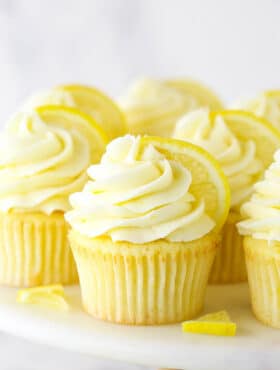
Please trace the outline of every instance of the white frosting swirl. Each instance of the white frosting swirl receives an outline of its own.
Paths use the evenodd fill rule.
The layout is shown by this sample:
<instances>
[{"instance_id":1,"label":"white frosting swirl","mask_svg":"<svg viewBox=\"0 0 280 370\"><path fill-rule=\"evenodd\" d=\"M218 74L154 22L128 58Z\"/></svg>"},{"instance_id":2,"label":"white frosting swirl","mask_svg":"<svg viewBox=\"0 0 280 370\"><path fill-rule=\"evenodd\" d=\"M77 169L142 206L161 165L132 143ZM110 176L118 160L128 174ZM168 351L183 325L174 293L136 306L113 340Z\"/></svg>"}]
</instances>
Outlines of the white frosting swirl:
<instances>
[{"instance_id":1,"label":"white frosting swirl","mask_svg":"<svg viewBox=\"0 0 280 370\"><path fill-rule=\"evenodd\" d=\"M263 164L256 156L256 146L254 142L250 140L245 142L241 142L230 129L221 116L217 116L212 123L208 110L201 109L190 113L181 118L177 123L173 136L179 139L188 141L203 148L212 154L220 163L229 180L232 194L231 200L232 202L231 206L238 209L243 202L251 195L253 189L253 185L263 171Z\"/></svg>"},{"instance_id":2,"label":"white frosting swirl","mask_svg":"<svg viewBox=\"0 0 280 370\"><path fill-rule=\"evenodd\" d=\"M87 183L82 192L74 194L69 198L74 210L66 213L66 219L76 231L88 237L107 235L111 237L113 241L128 241L134 243L145 243L160 239L166 239L170 241L190 241L202 237L214 228L215 223L205 212L203 199L196 199L189 191L192 180L191 172L179 163L175 161L168 160L152 146L147 146L141 153L140 146L140 139L128 135L121 138L116 139L109 144L100 164L91 166L88 171L91 180Z\"/></svg>"},{"instance_id":3,"label":"white frosting swirl","mask_svg":"<svg viewBox=\"0 0 280 370\"><path fill-rule=\"evenodd\" d=\"M280 241L280 194L279 190L280 186L280 149L275 154L274 161L266 171L265 176L263 180L255 184L254 189L254 193L249 201L242 206L241 211L242 215L247 219L238 224L239 233L243 235L250 235L256 239L260 239Z\"/></svg>"},{"instance_id":4,"label":"white frosting swirl","mask_svg":"<svg viewBox=\"0 0 280 370\"><path fill-rule=\"evenodd\" d=\"M0 211L18 210L37 210L49 214L55 211L66 211L70 208L68 198L70 194L81 189L87 180L86 171L91 162L90 141L76 129L67 130L54 123L50 125L43 122L37 114L33 113L20 113L9 122L6 128L0 135Z\"/></svg>"},{"instance_id":5,"label":"white frosting swirl","mask_svg":"<svg viewBox=\"0 0 280 370\"><path fill-rule=\"evenodd\" d=\"M119 99L120 104L126 114L127 119L131 132L136 133L158 134L160 132L162 136L169 136L177 119L183 114L198 107L198 103L194 97L189 94L188 96L160 81L149 79L144 79L136 82L128 91L124 96Z\"/></svg>"}]
</instances>

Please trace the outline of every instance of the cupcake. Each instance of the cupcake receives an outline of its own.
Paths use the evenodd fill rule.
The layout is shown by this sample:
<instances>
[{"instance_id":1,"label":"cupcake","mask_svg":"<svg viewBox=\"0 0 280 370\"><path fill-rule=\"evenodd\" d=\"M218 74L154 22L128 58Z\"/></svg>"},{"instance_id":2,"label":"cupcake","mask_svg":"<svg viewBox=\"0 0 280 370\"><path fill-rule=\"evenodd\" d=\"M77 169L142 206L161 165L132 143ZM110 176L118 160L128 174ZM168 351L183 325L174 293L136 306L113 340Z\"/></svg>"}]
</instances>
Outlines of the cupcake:
<instances>
[{"instance_id":1,"label":"cupcake","mask_svg":"<svg viewBox=\"0 0 280 370\"><path fill-rule=\"evenodd\" d=\"M222 109L222 104L211 90L197 82L185 79L162 81L150 79L142 79L133 84L124 95L119 99L120 105L123 109L126 115L129 132L133 134L146 134L166 137L170 137L173 131L175 122L184 114L201 107L207 107L212 110Z\"/></svg>"},{"instance_id":2,"label":"cupcake","mask_svg":"<svg viewBox=\"0 0 280 370\"><path fill-rule=\"evenodd\" d=\"M280 328L280 206L279 188L280 176L280 151L278 150L274 157L274 161L265 173L264 179L256 184L254 188L254 192L250 200L242 206L241 210L244 220L238 224L238 228L241 235L244 235L244 245L251 299L253 311L256 317L263 323L273 327Z\"/></svg>"},{"instance_id":3,"label":"cupcake","mask_svg":"<svg viewBox=\"0 0 280 370\"><path fill-rule=\"evenodd\" d=\"M64 213L70 209L68 198L70 194L81 189L87 181L86 169L91 163L99 160L106 145L106 138L104 133L92 120L73 109L60 107L43 107L28 113L20 113L12 118L0 135L0 284L12 286L32 286L56 283L69 284L76 283L78 279L75 265L67 239L68 228L64 218Z\"/></svg>"},{"instance_id":4,"label":"cupcake","mask_svg":"<svg viewBox=\"0 0 280 370\"><path fill-rule=\"evenodd\" d=\"M81 85L65 85L61 86L58 86L49 90L40 92L30 97L23 105L22 110L25 111L44 105L55 105L71 107L78 109L82 112L87 114L92 117L105 132L109 139L111 139L125 134L127 130L125 118L123 113L114 101L98 89L92 87Z\"/></svg>"},{"instance_id":5,"label":"cupcake","mask_svg":"<svg viewBox=\"0 0 280 370\"><path fill-rule=\"evenodd\" d=\"M242 240L236 229L236 224L241 220L240 207L251 196L254 183L260 179L265 169L271 162L274 152L280 145L280 135L271 125L246 112L238 111L224 111L216 113L211 113L202 109L188 114L181 118L176 125L173 136L178 139L185 140L204 148L218 160L228 178L231 190L231 209L226 223L222 231L221 244L214 263L210 278L210 283L235 283L245 281L247 277Z\"/></svg>"},{"instance_id":6,"label":"cupcake","mask_svg":"<svg viewBox=\"0 0 280 370\"><path fill-rule=\"evenodd\" d=\"M234 109L241 109L250 112L254 113L254 114L267 120L275 127L280 131L280 90L269 90L261 93L250 99L245 99L235 103L233 106Z\"/></svg>"},{"instance_id":7,"label":"cupcake","mask_svg":"<svg viewBox=\"0 0 280 370\"><path fill-rule=\"evenodd\" d=\"M77 266L80 282L83 305L87 312L97 318L123 324L142 325L167 324L191 318L199 314L203 307L206 286L217 247L219 231L227 216L229 204L229 187L221 169L214 159L198 147L175 140L144 137L127 136L116 139L109 144L100 164L91 166L88 171L90 179L82 191L71 195L70 200L73 209L64 216L72 228L70 232L70 243Z\"/></svg>"}]
</instances>

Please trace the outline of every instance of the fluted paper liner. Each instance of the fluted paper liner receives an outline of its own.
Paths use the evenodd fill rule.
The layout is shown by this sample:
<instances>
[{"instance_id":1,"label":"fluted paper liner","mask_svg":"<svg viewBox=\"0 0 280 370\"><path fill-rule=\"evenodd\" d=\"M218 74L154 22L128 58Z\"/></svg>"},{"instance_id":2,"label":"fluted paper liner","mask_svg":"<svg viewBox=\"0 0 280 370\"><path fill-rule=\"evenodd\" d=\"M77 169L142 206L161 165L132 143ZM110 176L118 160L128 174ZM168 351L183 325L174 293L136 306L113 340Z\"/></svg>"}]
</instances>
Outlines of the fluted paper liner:
<instances>
[{"instance_id":1,"label":"fluted paper liner","mask_svg":"<svg viewBox=\"0 0 280 370\"><path fill-rule=\"evenodd\" d=\"M245 255L248 273L248 278L250 290L252 308L256 318L265 324L276 328L280 328L280 242L271 242L271 244L265 240L260 240L245 236L244 241Z\"/></svg>"},{"instance_id":2,"label":"fluted paper liner","mask_svg":"<svg viewBox=\"0 0 280 370\"><path fill-rule=\"evenodd\" d=\"M239 235L236 225L240 220L240 215L234 212L230 212L229 216L221 232L221 240L213 265L210 275L210 280L208 281L212 284L223 284L238 283L247 281L247 273L245 259L244 255L243 240L242 236Z\"/></svg>"},{"instance_id":3,"label":"fluted paper liner","mask_svg":"<svg viewBox=\"0 0 280 370\"><path fill-rule=\"evenodd\" d=\"M78 278L74 260L69 245L67 236L68 228L62 213L58 212L49 216L38 212L12 212L0 214L0 284L12 286L25 287L56 283L67 284L72 284L77 282Z\"/></svg>"},{"instance_id":4,"label":"fluted paper liner","mask_svg":"<svg viewBox=\"0 0 280 370\"><path fill-rule=\"evenodd\" d=\"M157 241L141 245L124 242L113 243L108 237L102 237L91 239L82 236L71 230L70 237L71 245L76 262L80 281L83 304L87 312L97 318L123 324L132 324L147 325L173 323L192 318L199 314L203 307L206 287L210 271L216 251L216 236L208 236L192 243L170 243L166 241Z\"/></svg>"}]
</instances>

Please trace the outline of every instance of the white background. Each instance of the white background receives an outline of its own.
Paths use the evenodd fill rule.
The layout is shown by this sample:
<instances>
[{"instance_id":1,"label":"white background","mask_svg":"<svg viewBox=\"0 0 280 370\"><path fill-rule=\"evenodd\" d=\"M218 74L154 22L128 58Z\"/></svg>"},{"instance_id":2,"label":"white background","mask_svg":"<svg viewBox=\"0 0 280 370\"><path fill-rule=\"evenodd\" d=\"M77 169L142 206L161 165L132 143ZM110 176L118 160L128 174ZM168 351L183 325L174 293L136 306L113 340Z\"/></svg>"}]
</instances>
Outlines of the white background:
<instances>
[{"instance_id":1,"label":"white background","mask_svg":"<svg viewBox=\"0 0 280 370\"><path fill-rule=\"evenodd\" d=\"M226 101L267 88L280 87L280 1L276 0L181 0L12 0L0 0L0 126L14 112L25 97L40 89L67 82L80 82L95 85L116 96L121 93L122 89L137 76L190 76L201 80L214 88ZM20 340L0 335L0 348L1 370L44 369L77 370L92 369L139 369L137 367L93 359L63 352L37 345L33 346Z\"/></svg>"}]
</instances>

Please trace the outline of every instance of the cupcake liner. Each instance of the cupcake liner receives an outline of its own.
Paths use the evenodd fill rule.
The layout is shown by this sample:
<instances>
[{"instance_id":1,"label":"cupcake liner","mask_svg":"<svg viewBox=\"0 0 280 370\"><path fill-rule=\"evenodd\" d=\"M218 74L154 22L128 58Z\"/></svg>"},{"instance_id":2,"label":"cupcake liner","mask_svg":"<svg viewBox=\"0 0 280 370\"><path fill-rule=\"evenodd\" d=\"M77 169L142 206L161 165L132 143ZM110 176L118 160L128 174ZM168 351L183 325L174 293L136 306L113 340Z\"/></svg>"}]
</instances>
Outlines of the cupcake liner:
<instances>
[{"instance_id":1,"label":"cupcake liner","mask_svg":"<svg viewBox=\"0 0 280 370\"><path fill-rule=\"evenodd\" d=\"M72 284L77 282L78 278L74 260L69 245L67 238L68 228L62 213L55 213L49 216L42 213L13 212L0 214L0 284L12 286L22 286L29 287L33 286L57 283L66 284Z\"/></svg>"},{"instance_id":2,"label":"cupcake liner","mask_svg":"<svg viewBox=\"0 0 280 370\"><path fill-rule=\"evenodd\" d=\"M165 241L158 241L141 245L124 242L113 243L110 238L104 237L92 239L86 238L73 231L70 234L70 240L79 275L83 304L87 312L97 318L123 324L142 325L164 324L178 322L192 318L199 314L203 308L206 287L210 271L216 251L216 237L210 236L205 237L193 243L169 243Z\"/></svg>"},{"instance_id":3,"label":"cupcake liner","mask_svg":"<svg viewBox=\"0 0 280 370\"><path fill-rule=\"evenodd\" d=\"M236 225L240 220L240 216L236 213L230 212L228 219L223 228L221 234L221 240L213 265L210 275L209 284L223 284L238 283L247 281L247 274L243 244L243 237L239 235L237 230Z\"/></svg>"},{"instance_id":4,"label":"cupcake liner","mask_svg":"<svg viewBox=\"0 0 280 370\"><path fill-rule=\"evenodd\" d=\"M247 236L244 240L245 255L248 273L248 278L250 290L252 308L255 315L258 320L265 324L276 328L280 328L280 242L275 242L270 246L266 240L257 240Z\"/></svg>"}]
</instances>

